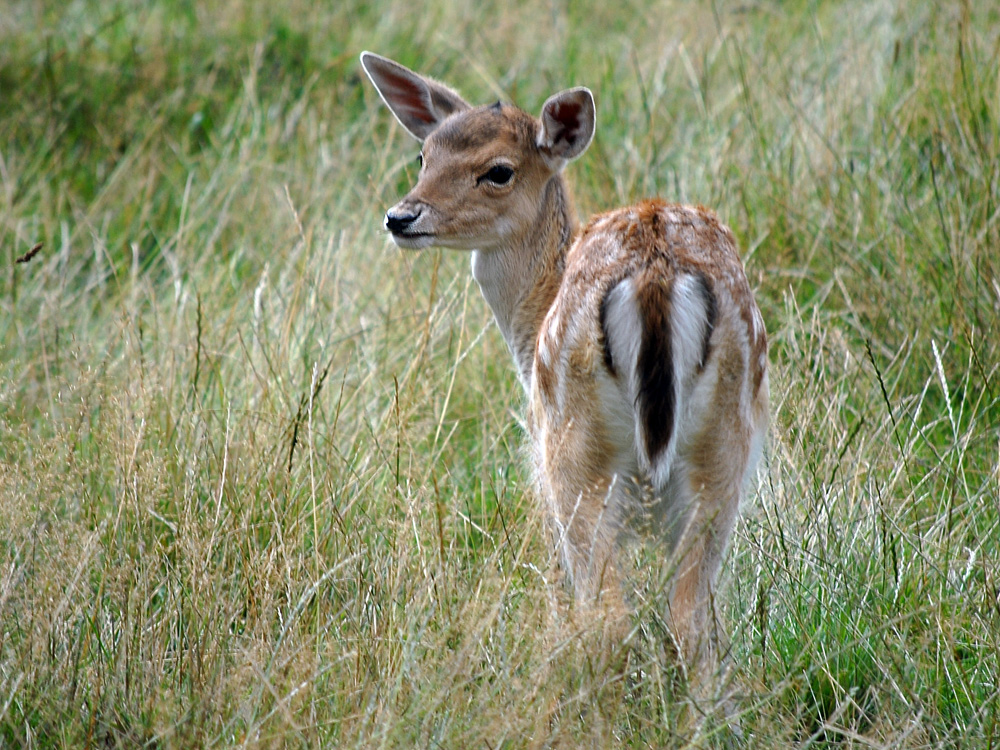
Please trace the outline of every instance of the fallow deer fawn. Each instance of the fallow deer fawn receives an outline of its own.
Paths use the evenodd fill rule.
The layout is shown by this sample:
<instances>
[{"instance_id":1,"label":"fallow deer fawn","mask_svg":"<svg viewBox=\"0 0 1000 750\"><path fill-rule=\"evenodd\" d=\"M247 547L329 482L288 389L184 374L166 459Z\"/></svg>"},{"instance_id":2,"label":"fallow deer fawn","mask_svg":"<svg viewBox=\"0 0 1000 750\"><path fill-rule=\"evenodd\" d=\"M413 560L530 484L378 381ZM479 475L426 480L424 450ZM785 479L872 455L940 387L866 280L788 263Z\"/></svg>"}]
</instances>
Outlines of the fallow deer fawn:
<instances>
[{"instance_id":1,"label":"fallow deer fawn","mask_svg":"<svg viewBox=\"0 0 1000 750\"><path fill-rule=\"evenodd\" d=\"M588 88L564 90L545 101L539 120L509 104L471 107L454 90L369 51L360 55L364 70L395 117L423 146L417 187L386 213L384 225L402 248L446 247L472 251L472 271L511 351L529 401L528 418L537 482L561 555L581 603L622 600L614 553L622 532L637 525L654 531L676 562L667 615L674 636L689 666L704 662L713 649L713 589L749 476L758 458L768 416L766 333L730 230L705 208L649 201L596 216L580 230L561 170L588 147L595 130L595 103Z\"/></svg>"}]
</instances>

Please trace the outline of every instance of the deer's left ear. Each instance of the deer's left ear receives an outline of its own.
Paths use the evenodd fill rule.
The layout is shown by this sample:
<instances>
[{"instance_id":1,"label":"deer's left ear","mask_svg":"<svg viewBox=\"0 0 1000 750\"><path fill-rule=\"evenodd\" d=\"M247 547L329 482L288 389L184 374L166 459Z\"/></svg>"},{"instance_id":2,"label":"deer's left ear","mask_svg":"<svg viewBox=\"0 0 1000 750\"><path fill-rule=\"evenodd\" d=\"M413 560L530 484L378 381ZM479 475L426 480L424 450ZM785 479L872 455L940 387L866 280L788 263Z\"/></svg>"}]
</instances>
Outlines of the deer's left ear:
<instances>
[{"instance_id":1,"label":"deer's left ear","mask_svg":"<svg viewBox=\"0 0 1000 750\"><path fill-rule=\"evenodd\" d=\"M582 154L589 145L595 132L596 118L594 100L590 89L580 87L561 92L550 97L543 106L540 119L541 127L538 137L537 144L542 153L555 169L561 169L566 163Z\"/></svg>"},{"instance_id":2,"label":"deer's left ear","mask_svg":"<svg viewBox=\"0 0 1000 750\"><path fill-rule=\"evenodd\" d=\"M360 58L364 70L384 101L404 128L418 140L423 141L451 114L468 109L469 105L453 90L438 82L420 75L392 60L370 52L364 51Z\"/></svg>"}]
</instances>

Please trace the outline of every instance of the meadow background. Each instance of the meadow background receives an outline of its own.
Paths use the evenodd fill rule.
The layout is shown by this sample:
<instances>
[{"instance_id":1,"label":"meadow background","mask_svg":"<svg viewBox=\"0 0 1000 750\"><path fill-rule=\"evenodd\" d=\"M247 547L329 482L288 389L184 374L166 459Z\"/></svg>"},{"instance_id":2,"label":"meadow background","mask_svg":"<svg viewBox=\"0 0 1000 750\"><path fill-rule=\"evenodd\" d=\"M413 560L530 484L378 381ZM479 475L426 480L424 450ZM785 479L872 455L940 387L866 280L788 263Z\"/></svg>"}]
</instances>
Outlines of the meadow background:
<instances>
[{"instance_id":1,"label":"meadow background","mask_svg":"<svg viewBox=\"0 0 1000 750\"><path fill-rule=\"evenodd\" d=\"M0 10L0 748L375 747L652 747L995 748L1000 743L1000 7L994 2L917 0L565 2L356 2L8 0ZM730 679L743 736L709 720L659 646L663 574L650 551L634 550L635 631L618 664L602 658L593 629L574 621L527 485L520 395L508 354L460 254L397 252L380 229L381 215L415 180L417 150L361 76L357 57L368 48L453 84L474 103L508 99L535 113L549 93L578 84L595 90L599 127L592 149L568 169L582 215L652 195L714 206L737 234L771 337L773 423L760 480L732 542L719 608L733 635Z\"/></svg>"}]
</instances>

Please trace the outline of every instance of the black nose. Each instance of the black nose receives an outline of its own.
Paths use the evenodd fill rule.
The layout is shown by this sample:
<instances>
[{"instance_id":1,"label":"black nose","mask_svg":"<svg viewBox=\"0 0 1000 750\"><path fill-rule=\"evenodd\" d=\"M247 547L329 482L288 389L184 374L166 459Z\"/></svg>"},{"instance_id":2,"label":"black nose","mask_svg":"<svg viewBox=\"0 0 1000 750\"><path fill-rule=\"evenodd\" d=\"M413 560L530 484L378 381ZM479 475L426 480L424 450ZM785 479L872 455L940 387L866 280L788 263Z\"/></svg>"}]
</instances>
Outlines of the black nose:
<instances>
[{"instance_id":1,"label":"black nose","mask_svg":"<svg viewBox=\"0 0 1000 750\"><path fill-rule=\"evenodd\" d=\"M405 233L406 231L420 215L420 213L405 213L395 214L389 211L385 217L385 227L394 234L398 234Z\"/></svg>"}]
</instances>

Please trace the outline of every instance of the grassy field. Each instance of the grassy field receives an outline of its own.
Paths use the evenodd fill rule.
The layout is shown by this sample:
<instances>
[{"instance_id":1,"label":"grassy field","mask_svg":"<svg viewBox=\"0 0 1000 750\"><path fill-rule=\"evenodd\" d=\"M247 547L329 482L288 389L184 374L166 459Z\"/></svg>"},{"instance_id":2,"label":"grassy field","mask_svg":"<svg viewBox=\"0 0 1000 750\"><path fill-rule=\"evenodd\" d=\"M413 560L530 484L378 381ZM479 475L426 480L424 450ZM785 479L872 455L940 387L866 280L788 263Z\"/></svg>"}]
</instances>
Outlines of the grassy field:
<instances>
[{"instance_id":1,"label":"grassy field","mask_svg":"<svg viewBox=\"0 0 1000 750\"><path fill-rule=\"evenodd\" d=\"M388 3L231 0L227 3L23 0L0 10L0 748L417 747L998 748L1000 736L1000 5L974 1L577 2ZM360 75L360 50L370 48L451 83L475 103L507 98L534 112L557 89L588 84L598 100L598 135L589 153L568 169L582 215L651 195L714 206L737 234L771 337L773 421L765 461L726 562L721 612L732 633L731 687L743 737L709 720L659 646L664 574L653 550L634 549L635 634L616 660L604 658L597 628L575 622L528 486L519 390L505 346L460 253L399 253L380 231L381 215L415 180L417 150Z\"/></svg>"}]
</instances>

